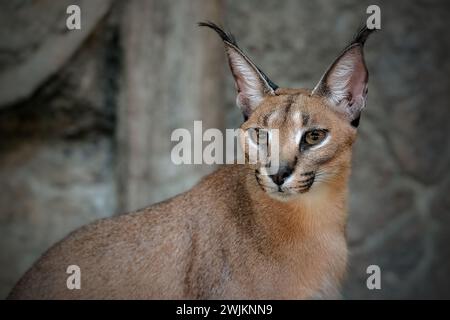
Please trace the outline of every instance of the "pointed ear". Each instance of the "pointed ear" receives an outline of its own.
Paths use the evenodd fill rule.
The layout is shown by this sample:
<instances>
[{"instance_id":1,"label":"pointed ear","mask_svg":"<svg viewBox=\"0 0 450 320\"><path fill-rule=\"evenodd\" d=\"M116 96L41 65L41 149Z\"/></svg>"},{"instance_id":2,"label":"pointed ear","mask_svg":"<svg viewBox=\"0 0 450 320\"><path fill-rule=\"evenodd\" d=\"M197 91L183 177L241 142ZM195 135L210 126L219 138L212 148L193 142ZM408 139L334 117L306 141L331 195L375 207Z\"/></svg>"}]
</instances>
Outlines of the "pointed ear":
<instances>
[{"instance_id":1,"label":"pointed ear","mask_svg":"<svg viewBox=\"0 0 450 320\"><path fill-rule=\"evenodd\" d=\"M364 60L363 47L366 40L370 33L374 31L363 27L352 42L332 64L322 77L312 92L313 95L317 95L325 97L333 108L345 114L354 127L358 127L361 111L365 106L368 89L367 90L368 78L368 71Z\"/></svg>"},{"instance_id":2,"label":"pointed ear","mask_svg":"<svg viewBox=\"0 0 450 320\"><path fill-rule=\"evenodd\" d=\"M216 31L223 41L224 42L230 68L234 78L237 91L236 103L243 113L245 121L250 115L261 102L264 96L271 95L275 95L275 91L278 87L246 56L238 46L233 35L225 32L215 24L211 22L201 22L197 25L208 27Z\"/></svg>"}]
</instances>

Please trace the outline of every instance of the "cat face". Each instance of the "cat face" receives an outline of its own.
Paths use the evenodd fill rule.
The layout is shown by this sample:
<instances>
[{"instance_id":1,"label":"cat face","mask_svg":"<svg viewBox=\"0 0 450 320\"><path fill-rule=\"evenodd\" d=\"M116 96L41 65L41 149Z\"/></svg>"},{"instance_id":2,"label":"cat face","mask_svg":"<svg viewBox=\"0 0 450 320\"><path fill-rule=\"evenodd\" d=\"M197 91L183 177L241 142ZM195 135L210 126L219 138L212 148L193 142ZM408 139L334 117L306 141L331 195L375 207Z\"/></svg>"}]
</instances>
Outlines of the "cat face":
<instances>
[{"instance_id":1,"label":"cat face","mask_svg":"<svg viewBox=\"0 0 450 320\"><path fill-rule=\"evenodd\" d=\"M253 132L241 140L242 146L248 155L251 149L254 154L267 146L260 144L255 135L266 133L270 134L275 129L278 135L278 144L277 167L269 168L274 163L257 162L254 167L256 180L261 188L272 196L282 199L287 199L293 196L307 192L323 184L332 183L335 179L339 179L350 164L351 147L356 137L356 128L352 126L342 114L331 109L326 100L320 97L312 96L305 90L295 90L277 89L275 96L266 98L241 127L244 132ZM274 139L270 139L268 143L277 143ZM266 149L271 150L271 145ZM268 154L272 158L273 154Z\"/></svg>"},{"instance_id":2,"label":"cat face","mask_svg":"<svg viewBox=\"0 0 450 320\"><path fill-rule=\"evenodd\" d=\"M213 23L200 23L200 25L209 27L216 31L224 42L230 68L235 81L237 92L236 101L244 116L244 122L241 128L247 133L241 137L241 144L247 158L264 147L259 141L266 141L260 137L268 132L268 144L277 143L276 155L269 154L270 161L258 161L254 166L256 181L263 190L275 197L283 199L311 191L316 185L329 184L343 176L344 171L350 169L351 147L354 141L362 110L365 105L367 93L368 73L363 56L363 46L367 38L372 31L364 27L325 72L313 90L305 89L281 89L270 80L243 52L238 46L233 36L225 32ZM276 131L278 139L271 139L271 133ZM275 168L273 163L274 155L277 160ZM269 146L268 150L274 150Z\"/></svg>"}]
</instances>

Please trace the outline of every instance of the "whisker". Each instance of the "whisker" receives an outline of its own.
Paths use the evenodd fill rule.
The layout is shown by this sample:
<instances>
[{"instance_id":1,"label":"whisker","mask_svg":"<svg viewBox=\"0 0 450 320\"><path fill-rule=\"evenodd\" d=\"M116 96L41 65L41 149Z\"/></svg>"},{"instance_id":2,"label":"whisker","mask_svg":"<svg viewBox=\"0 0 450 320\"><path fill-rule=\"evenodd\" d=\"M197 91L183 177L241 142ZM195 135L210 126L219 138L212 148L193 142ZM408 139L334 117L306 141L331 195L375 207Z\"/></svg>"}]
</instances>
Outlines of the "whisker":
<instances>
[{"instance_id":1,"label":"whisker","mask_svg":"<svg viewBox=\"0 0 450 320\"><path fill-rule=\"evenodd\" d=\"M274 189L271 185L264 183L264 182L261 177L259 177L256 173L255 176L259 185L264 186L266 188L270 188L271 190L275 190Z\"/></svg>"},{"instance_id":2,"label":"whisker","mask_svg":"<svg viewBox=\"0 0 450 320\"><path fill-rule=\"evenodd\" d=\"M289 188L289 189L294 191L297 192L302 193L306 192L311 188L307 187L309 188Z\"/></svg>"}]
</instances>

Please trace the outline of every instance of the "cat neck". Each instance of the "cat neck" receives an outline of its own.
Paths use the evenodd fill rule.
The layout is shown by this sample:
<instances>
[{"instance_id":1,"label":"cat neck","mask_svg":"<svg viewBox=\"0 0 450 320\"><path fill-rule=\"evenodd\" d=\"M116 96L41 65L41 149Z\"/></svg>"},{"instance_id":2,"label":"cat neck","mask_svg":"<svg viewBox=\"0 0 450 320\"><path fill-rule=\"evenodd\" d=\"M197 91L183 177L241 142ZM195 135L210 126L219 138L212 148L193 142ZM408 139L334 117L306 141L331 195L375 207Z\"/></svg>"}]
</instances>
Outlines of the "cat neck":
<instances>
[{"instance_id":1,"label":"cat neck","mask_svg":"<svg viewBox=\"0 0 450 320\"><path fill-rule=\"evenodd\" d=\"M253 174L246 174L246 183L245 185L247 193L251 199L254 222L266 235L271 235L283 242L289 240L322 234L326 231L340 232L344 233L347 217L346 207L347 199L347 185L350 168L342 168L342 172L332 181L315 183L309 191L284 200L280 200L273 197L261 189Z\"/></svg>"}]
</instances>

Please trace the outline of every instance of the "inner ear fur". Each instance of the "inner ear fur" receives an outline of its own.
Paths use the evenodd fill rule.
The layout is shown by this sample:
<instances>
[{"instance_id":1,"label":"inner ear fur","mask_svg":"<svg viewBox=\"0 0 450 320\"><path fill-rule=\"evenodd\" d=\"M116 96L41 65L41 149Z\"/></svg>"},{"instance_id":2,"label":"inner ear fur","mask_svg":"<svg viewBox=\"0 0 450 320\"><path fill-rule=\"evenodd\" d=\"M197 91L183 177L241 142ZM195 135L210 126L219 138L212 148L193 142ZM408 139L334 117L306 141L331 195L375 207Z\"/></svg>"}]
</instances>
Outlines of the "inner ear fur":
<instances>
[{"instance_id":1,"label":"inner ear fur","mask_svg":"<svg viewBox=\"0 0 450 320\"><path fill-rule=\"evenodd\" d=\"M370 34L374 31L364 27L358 33L351 43L345 49L331 65L324 74L312 92L313 95L325 97L333 108L345 114L349 121L355 126L359 125L359 120L362 109L365 107L368 89L368 71L365 63L363 50L365 42Z\"/></svg>"},{"instance_id":2,"label":"inner ear fur","mask_svg":"<svg viewBox=\"0 0 450 320\"><path fill-rule=\"evenodd\" d=\"M235 85L237 92L236 103L243 113L244 119L248 119L249 115L258 107L265 95L275 95L275 91L278 87L261 71L239 47L234 37L231 33L227 33L215 24L211 22L200 22L198 26L204 26L213 29L221 38L224 43L230 68L235 81Z\"/></svg>"}]
</instances>

